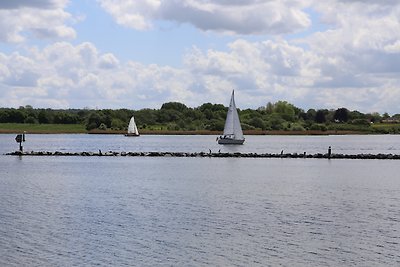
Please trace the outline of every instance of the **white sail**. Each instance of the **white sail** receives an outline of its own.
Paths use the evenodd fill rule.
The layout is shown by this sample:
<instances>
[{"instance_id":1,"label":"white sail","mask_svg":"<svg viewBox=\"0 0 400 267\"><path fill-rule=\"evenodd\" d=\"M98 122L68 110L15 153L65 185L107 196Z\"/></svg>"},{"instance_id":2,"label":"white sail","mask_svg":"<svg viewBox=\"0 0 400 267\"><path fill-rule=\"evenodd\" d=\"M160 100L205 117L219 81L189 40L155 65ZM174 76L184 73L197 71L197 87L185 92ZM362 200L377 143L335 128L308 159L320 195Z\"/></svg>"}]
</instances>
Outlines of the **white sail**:
<instances>
[{"instance_id":1,"label":"white sail","mask_svg":"<svg viewBox=\"0 0 400 267\"><path fill-rule=\"evenodd\" d=\"M135 122L134 117L135 116L132 116L129 123L128 130L128 135L139 135L138 129Z\"/></svg>"},{"instance_id":2,"label":"white sail","mask_svg":"<svg viewBox=\"0 0 400 267\"><path fill-rule=\"evenodd\" d=\"M244 140L243 132L241 126L238 113L237 110L234 99L234 92L233 90L232 94L228 111L223 134L227 137L238 140Z\"/></svg>"}]
</instances>

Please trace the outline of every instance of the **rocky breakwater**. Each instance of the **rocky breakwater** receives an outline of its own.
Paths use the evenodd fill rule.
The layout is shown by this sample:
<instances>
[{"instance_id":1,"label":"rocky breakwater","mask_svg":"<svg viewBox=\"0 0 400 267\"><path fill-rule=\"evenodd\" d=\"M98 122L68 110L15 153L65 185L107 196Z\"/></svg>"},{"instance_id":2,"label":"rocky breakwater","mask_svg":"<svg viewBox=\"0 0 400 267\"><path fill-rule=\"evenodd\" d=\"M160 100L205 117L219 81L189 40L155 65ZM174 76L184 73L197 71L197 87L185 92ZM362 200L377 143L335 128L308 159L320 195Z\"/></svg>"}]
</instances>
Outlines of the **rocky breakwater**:
<instances>
[{"instance_id":1,"label":"rocky breakwater","mask_svg":"<svg viewBox=\"0 0 400 267\"><path fill-rule=\"evenodd\" d=\"M392 154L326 154L318 153L314 154L298 153L275 154L273 153L224 153L220 152L216 153L196 152L117 152L113 151L101 152L63 152L57 151L53 152L47 151L37 151L23 152L18 151L9 153L5 155L20 156L80 156L87 157L91 156L102 157L114 157L118 156L123 157L202 157L225 158L303 158L326 159L369 159L392 160L400 160L400 155Z\"/></svg>"}]
</instances>

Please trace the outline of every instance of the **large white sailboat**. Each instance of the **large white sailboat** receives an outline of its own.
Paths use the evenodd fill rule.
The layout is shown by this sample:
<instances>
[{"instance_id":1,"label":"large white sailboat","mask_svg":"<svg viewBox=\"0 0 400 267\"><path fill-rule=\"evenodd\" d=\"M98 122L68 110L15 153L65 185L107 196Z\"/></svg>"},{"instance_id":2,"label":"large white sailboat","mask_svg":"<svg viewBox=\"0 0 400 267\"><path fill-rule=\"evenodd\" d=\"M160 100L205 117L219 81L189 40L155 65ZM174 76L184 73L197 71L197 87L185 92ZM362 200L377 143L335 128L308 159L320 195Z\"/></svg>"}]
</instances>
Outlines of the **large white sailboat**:
<instances>
[{"instance_id":1,"label":"large white sailboat","mask_svg":"<svg viewBox=\"0 0 400 267\"><path fill-rule=\"evenodd\" d=\"M217 138L218 142L218 144L243 144L245 140L241 126L238 113L237 110L234 99L234 90L233 90L227 115L225 123L223 135Z\"/></svg>"},{"instance_id":2,"label":"large white sailboat","mask_svg":"<svg viewBox=\"0 0 400 267\"><path fill-rule=\"evenodd\" d=\"M128 128L128 133L124 136L138 136L140 135L134 119L134 116L132 116L130 120Z\"/></svg>"}]
</instances>

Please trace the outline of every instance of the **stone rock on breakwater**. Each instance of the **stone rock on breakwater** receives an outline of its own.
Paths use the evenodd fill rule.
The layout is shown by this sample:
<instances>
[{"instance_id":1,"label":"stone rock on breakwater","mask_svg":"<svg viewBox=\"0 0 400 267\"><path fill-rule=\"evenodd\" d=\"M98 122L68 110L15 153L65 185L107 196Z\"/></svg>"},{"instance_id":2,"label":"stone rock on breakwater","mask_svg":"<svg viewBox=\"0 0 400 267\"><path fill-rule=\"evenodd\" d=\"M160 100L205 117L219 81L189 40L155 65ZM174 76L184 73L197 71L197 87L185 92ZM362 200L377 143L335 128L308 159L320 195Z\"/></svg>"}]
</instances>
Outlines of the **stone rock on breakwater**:
<instances>
[{"instance_id":1,"label":"stone rock on breakwater","mask_svg":"<svg viewBox=\"0 0 400 267\"><path fill-rule=\"evenodd\" d=\"M26 152L14 151L5 155L22 156L85 156L112 157L119 156L128 157L126 156L137 157L204 157L227 158L308 158L331 159L387 159L396 160L400 159L400 155L392 154L331 154L331 155L319 153L314 154L298 153L275 154L271 153L238 153L240 152L230 153L221 152L216 153L194 152L121 152L109 151L102 153L101 151L97 152L63 152L57 151L53 152L47 151L34 151Z\"/></svg>"}]
</instances>

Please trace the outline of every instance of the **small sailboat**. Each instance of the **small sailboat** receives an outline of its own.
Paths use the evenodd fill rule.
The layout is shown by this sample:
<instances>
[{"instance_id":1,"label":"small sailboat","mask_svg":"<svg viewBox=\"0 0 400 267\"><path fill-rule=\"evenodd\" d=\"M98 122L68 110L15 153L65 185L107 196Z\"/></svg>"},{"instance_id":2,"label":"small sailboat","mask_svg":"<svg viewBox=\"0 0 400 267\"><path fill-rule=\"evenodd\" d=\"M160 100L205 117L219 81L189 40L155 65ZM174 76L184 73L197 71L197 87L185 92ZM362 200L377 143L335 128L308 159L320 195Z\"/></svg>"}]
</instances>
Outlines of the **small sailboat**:
<instances>
[{"instance_id":1,"label":"small sailboat","mask_svg":"<svg viewBox=\"0 0 400 267\"><path fill-rule=\"evenodd\" d=\"M128 128L128 133L124 135L127 136L134 136L132 137L138 136L140 135L134 119L134 116L132 116L130 120Z\"/></svg>"},{"instance_id":2,"label":"small sailboat","mask_svg":"<svg viewBox=\"0 0 400 267\"><path fill-rule=\"evenodd\" d=\"M245 140L241 126L238 113L237 110L234 99L234 90L233 90L227 115L225 123L223 135L217 138L218 142L218 144L243 144Z\"/></svg>"}]
</instances>

